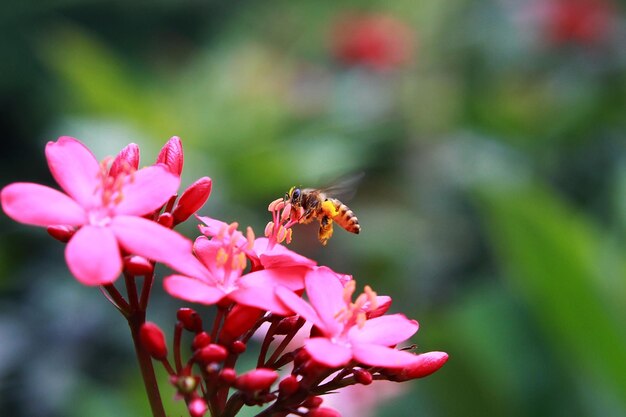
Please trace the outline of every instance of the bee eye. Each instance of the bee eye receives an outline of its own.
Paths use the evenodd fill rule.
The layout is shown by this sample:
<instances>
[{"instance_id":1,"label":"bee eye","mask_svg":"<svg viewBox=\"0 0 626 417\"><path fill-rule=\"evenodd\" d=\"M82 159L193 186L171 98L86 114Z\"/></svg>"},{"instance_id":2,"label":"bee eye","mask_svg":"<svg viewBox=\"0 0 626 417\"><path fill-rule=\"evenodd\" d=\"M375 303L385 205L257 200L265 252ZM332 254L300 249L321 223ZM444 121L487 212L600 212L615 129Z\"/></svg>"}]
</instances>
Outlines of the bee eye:
<instances>
[{"instance_id":1,"label":"bee eye","mask_svg":"<svg viewBox=\"0 0 626 417\"><path fill-rule=\"evenodd\" d=\"M300 189L294 189L293 193L292 194L292 199L297 200L299 199L301 194Z\"/></svg>"}]
</instances>

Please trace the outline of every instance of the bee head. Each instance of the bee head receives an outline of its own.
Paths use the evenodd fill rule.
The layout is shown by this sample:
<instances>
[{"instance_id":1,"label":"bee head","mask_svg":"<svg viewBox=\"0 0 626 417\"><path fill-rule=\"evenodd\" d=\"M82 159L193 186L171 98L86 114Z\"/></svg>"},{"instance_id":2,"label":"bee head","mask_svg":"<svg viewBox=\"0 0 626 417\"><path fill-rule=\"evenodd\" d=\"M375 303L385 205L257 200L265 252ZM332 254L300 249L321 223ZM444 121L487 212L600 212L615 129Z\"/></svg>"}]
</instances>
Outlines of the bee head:
<instances>
[{"instance_id":1,"label":"bee head","mask_svg":"<svg viewBox=\"0 0 626 417\"><path fill-rule=\"evenodd\" d=\"M300 189L293 186L285 196L285 200L290 202L292 204L299 204L301 199L302 194Z\"/></svg>"}]
</instances>

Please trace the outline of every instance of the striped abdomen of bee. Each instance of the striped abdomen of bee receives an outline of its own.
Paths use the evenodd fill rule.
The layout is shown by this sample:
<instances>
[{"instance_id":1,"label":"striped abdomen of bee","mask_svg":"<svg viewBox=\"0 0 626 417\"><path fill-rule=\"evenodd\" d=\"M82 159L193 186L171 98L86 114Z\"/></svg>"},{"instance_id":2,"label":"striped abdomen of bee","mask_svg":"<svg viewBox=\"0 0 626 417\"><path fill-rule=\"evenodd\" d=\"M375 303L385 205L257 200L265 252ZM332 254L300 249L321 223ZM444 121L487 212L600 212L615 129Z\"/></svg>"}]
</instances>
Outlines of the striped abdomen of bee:
<instances>
[{"instance_id":1,"label":"striped abdomen of bee","mask_svg":"<svg viewBox=\"0 0 626 417\"><path fill-rule=\"evenodd\" d=\"M358 220L356 216L350 208L337 199L333 198L326 199L331 202L335 210L334 216L329 216L333 220L340 226L347 231L352 233L359 234L361 229Z\"/></svg>"}]
</instances>

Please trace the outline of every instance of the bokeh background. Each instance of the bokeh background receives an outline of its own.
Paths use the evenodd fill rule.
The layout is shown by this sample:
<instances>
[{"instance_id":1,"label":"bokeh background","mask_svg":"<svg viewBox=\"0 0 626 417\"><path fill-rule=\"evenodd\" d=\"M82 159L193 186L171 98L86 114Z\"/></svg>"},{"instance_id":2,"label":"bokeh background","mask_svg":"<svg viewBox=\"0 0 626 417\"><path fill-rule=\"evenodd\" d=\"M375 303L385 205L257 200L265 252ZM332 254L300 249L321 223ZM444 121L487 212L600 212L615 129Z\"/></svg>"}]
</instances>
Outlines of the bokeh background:
<instances>
[{"instance_id":1,"label":"bokeh background","mask_svg":"<svg viewBox=\"0 0 626 417\"><path fill-rule=\"evenodd\" d=\"M364 227L359 237L338 230L325 249L316 244L315 229L295 228L293 248L394 298L393 308L419 320L422 328L414 339L421 351L446 350L451 360L435 375L406 384L375 388L334 403L347 416L626 416L626 32L623 0L280 1L171 0L126 2L89 0L25 1L0 4L0 121L2 129L1 186L14 181L52 182L43 154L44 143L61 135L77 136L101 158L114 154L130 141L141 145L143 165L150 165L169 136L180 135L185 148L184 186L206 174L214 179L213 194L201 214L252 226L259 235L269 219L266 205L293 185L322 186L334 178L359 171L366 174L350 204ZM20 225L0 216L0 416L138 416L149 414L126 326L97 289L81 286L71 277L63 261L63 246L47 236L44 230ZM157 284L148 318L168 328L180 303L168 299ZM162 391L172 416L184 413L171 399L173 390L165 384ZM181 231L191 238L197 233L190 222ZM366 400L381 396L378 408Z\"/></svg>"}]
</instances>

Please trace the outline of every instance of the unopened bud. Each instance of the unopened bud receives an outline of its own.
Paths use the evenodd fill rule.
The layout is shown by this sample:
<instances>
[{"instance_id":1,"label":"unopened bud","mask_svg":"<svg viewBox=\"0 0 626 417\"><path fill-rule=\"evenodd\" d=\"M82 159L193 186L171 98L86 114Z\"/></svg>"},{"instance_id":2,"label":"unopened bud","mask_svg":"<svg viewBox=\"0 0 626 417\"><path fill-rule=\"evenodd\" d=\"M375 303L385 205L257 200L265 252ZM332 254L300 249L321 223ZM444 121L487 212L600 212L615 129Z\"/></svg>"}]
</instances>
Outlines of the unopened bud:
<instances>
[{"instance_id":1,"label":"unopened bud","mask_svg":"<svg viewBox=\"0 0 626 417\"><path fill-rule=\"evenodd\" d=\"M125 174L137 170L139 165L140 150L137 144L131 143L122 149L115 158L109 170L109 176L116 177L120 174Z\"/></svg>"},{"instance_id":2,"label":"unopened bud","mask_svg":"<svg viewBox=\"0 0 626 417\"><path fill-rule=\"evenodd\" d=\"M156 164L160 163L165 165L169 171L176 175L180 176L183 168L183 149L181 139L174 135L162 148L156 160Z\"/></svg>"},{"instance_id":3,"label":"unopened bud","mask_svg":"<svg viewBox=\"0 0 626 417\"><path fill-rule=\"evenodd\" d=\"M202 331L202 321L200 317L195 310L188 308L180 308L177 312L177 319L183 326L186 330L197 333Z\"/></svg>"},{"instance_id":4,"label":"unopened bud","mask_svg":"<svg viewBox=\"0 0 626 417\"><path fill-rule=\"evenodd\" d=\"M281 396L288 396L298 391L300 384L296 376L290 375L285 378L279 383L279 392Z\"/></svg>"},{"instance_id":5,"label":"unopened bud","mask_svg":"<svg viewBox=\"0 0 626 417\"><path fill-rule=\"evenodd\" d=\"M210 344L195 352L195 357L199 362L207 364L211 363L220 362L224 360L228 355L228 351L223 346L215 344Z\"/></svg>"},{"instance_id":6,"label":"unopened bud","mask_svg":"<svg viewBox=\"0 0 626 417\"><path fill-rule=\"evenodd\" d=\"M274 369L258 368L244 374L237 378L234 385L239 390L251 392L260 391L269 389L278 377L278 373Z\"/></svg>"},{"instance_id":7,"label":"unopened bud","mask_svg":"<svg viewBox=\"0 0 626 417\"><path fill-rule=\"evenodd\" d=\"M387 370L385 373L389 375L389 379L393 381L400 382L425 377L440 369L448 360L448 353L434 351L421 354L415 355L415 360L409 365L399 369L391 370Z\"/></svg>"},{"instance_id":8,"label":"unopened bud","mask_svg":"<svg viewBox=\"0 0 626 417\"><path fill-rule=\"evenodd\" d=\"M150 322L146 322L141 327L139 336L141 343L152 357L158 360L164 360L167 356L167 348L164 335L161 329L155 324Z\"/></svg>"},{"instance_id":9,"label":"unopened bud","mask_svg":"<svg viewBox=\"0 0 626 417\"><path fill-rule=\"evenodd\" d=\"M247 347L245 343L241 341L237 340L230 344L229 348L230 352L236 354L240 354L246 351Z\"/></svg>"},{"instance_id":10,"label":"unopened bud","mask_svg":"<svg viewBox=\"0 0 626 417\"><path fill-rule=\"evenodd\" d=\"M276 327L275 334L280 335L286 335L291 333L299 329L303 324L303 320L302 322L297 314L292 316L286 317L281 320Z\"/></svg>"},{"instance_id":11,"label":"unopened bud","mask_svg":"<svg viewBox=\"0 0 626 417\"><path fill-rule=\"evenodd\" d=\"M230 386L234 383L237 378L236 371L232 368L224 368L221 372L219 376L219 379L226 384Z\"/></svg>"},{"instance_id":12,"label":"unopened bud","mask_svg":"<svg viewBox=\"0 0 626 417\"><path fill-rule=\"evenodd\" d=\"M174 219L171 213L166 212L161 214L160 214L157 220L157 223L169 229L173 227L174 223Z\"/></svg>"},{"instance_id":13,"label":"unopened bud","mask_svg":"<svg viewBox=\"0 0 626 417\"><path fill-rule=\"evenodd\" d=\"M371 384L373 380L373 376L372 375L369 371L362 369L354 369L353 372L354 377L356 382L361 383L359 384L367 385Z\"/></svg>"},{"instance_id":14,"label":"unopened bud","mask_svg":"<svg viewBox=\"0 0 626 417\"><path fill-rule=\"evenodd\" d=\"M309 396L302 404L302 406L306 408L313 409L317 408L323 403L323 399L321 397L317 396Z\"/></svg>"},{"instance_id":15,"label":"unopened bud","mask_svg":"<svg viewBox=\"0 0 626 417\"><path fill-rule=\"evenodd\" d=\"M152 275L154 269L154 265L147 259L140 256L135 255L124 257L124 270L131 275L136 276L147 276Z\"/></svg>"},{"instance_id":16,"label":"unopened bud","mask_svg":"<svg viewBox=\"0 0 626 417\"><path fill-rule=\"evenodd\" d=\"M318 407L320 408L316 408L309 410L310 411L305 414L305 417L341 417L341 415L338 411L331 408L325 407Z\"/></svg>"},{"instance_id":17,"label":"unopened bud","mask_svg":"<svg viewBox=\"0 0 626 417\"><path fill-rule=\"evenodd\" d=\"M226 344L237 339L252 328L264 312L264 311L257 308L245 306L240 304L236 304L229 313L222 328L220 342Z\"/></svg>"},{"instance_id":18,"label":"unopened bud","mask_svg":"<svg viewBox=\"0 0 626 417\"><path fill-rule=\"evenodd\" d=\"M63 243L67 243L71 238L75 234L76 230L74 227L70 226L58 225L60 226L48 226L47 229L48 234L57 240Z\"/></svg>"},{"instance_id":19,"label":"unopened bud","mask_svg":"<svg viewBox=\"0 0 626 417\"><path fill-rule=\"evenodd\" d=\"M188 410L191 417L201 417L205 414L208 409L208 407L204 399L197 397L190 401L188 405Z\"/></svg>"},{"instance_id":20,"label":"unopened bud","mask_svg":"<svg viewBox=\"0 0 626 417\"><path fill-rule=\"evenodd\" d=\"M192 350L195 351L199 349L201 349L209 345L211 341L211 338L209 334L205 332L199 332L194 338L192 344Z\"/></svg>"},{"instance_id":21,"label":"unopened bud","mask_svg":"<svg viewBox=\"0 0 626 417\"><path fill-rule=\"evenodd\" d=\"M212 189L212 180L208 177L202 177L187 188L180 197L176 206L172 214L173 214L175 225L186 220L203 206L209 197Z\"/></svg>"}]
</instances>

